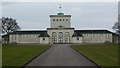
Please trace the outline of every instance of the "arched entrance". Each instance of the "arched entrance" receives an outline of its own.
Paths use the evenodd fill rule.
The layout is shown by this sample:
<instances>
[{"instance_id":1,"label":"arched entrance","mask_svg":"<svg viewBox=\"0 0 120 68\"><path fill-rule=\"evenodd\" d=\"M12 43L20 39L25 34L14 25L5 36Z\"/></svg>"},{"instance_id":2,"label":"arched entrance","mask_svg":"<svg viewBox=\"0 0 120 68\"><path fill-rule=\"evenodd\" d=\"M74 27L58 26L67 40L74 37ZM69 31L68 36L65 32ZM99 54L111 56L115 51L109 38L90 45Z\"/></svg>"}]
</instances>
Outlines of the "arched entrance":
<instances>
[{"instance_id":1,"label":"arched entrance","mask_svg":"<svg viewBox=\"0 0 120 68\"><path fill-rule=\"evenodd\" d=\"M63 34L64 33L60 32L58 34L58 43L63 43Z\"/></svg>"},{"instance_id":2,"label":"arched entrance","mask_svg":"<svg viewBox=\"0 0 120 68\"><path fill-rule=\"evenodd\" d=\"M52 34L52 43L57 43L57 34L58 33L54 32Z\"/></svg>"},{"instance_id":3,"label":"arched entrance","mask_svg":"<svg viewBox=\"0 0 120 68\"><path fill-rule=\"evenodd\" d=\"M65 43L69 43L70 41L70 36L69 32L66 32L65 35Z\"/></svg>"}]
</instances>

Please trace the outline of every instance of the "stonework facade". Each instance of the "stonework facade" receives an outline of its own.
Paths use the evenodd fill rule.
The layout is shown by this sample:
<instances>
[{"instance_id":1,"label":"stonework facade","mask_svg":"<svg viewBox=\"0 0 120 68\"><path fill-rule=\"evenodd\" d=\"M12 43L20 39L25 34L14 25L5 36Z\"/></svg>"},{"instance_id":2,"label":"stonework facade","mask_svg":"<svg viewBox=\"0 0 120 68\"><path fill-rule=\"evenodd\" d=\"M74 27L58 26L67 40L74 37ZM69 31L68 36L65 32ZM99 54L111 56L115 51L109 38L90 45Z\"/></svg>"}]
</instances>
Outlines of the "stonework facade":
<instances>
[{"instance_id":1,"label":"stonework facade","mask_svg":"<svg viewBox=\"0 0 120 68\"><path fill-rule=\"evenodd\" d=\"M109 43L107 42L112 43L118 43L118 38L119 36L107 30L76 30L73 28L71 28L71 15L64 15L64 13L59 13L56 15L50 15L50 21L51 25L49 29L48 27L47 30L39 31L16 31L12 33L9 34L9 43L31 43L46 44L62 43L107 43L105 42Z\"/></svg>"}]
</instances>

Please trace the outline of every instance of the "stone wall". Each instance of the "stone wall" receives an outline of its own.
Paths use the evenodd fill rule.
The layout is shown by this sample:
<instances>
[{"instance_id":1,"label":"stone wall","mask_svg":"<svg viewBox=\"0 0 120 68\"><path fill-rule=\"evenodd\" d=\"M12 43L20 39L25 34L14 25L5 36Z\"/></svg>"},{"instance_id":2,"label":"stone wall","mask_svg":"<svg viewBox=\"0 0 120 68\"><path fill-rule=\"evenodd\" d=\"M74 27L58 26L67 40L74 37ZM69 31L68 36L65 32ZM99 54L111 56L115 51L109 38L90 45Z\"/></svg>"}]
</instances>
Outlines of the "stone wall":
<instances>
[{"instance_id":1,"label":"stone wall","mask_svg":"<svg viewBox=\"0 0 120 68\"><path fill-rule=\"evenodd\" d=\"M73 37L73 43L82 43L83 41L82 42L82 37ZM78 38L78 39L77 40L77 38Z\"/></svg>"},{"instance_id":2,"label":"stone wall","mask_svg":"<svg viewBox=\"0 0 120 68\"><path fill-rule=\"evenodd\" d=\"M83 36L83 43L99 43L112 42L112 34L110 33L85 33L87 34L82 34Z\"/></svg>"},{"instance_id":3,"label":"stone wall","mask_svg":"<svg viewBox=\"0 0 120 68\"><path fill-rule=\"evenodd\" d=\"M116 43L118 43L118 36L116 35L111 34L113 33L85 33L81 34L83 35L83 37L79 37L79 40L77 40L77 37L72 37L73 33L74 33L74 29L62 29L64 30L60 29L56 30L57 29L53 30L48 30L47 32L50 37L39 37L38 38L39 34L10 34L9 37L9 42L12 43L38 43L47 44L45 43L49 44L47 43L52 43L52 33L55 32L56 32L57 36L57 43L59 43L58 38L58 33L61 32L63 33L63 39L63 43L66 43L65 41L65 37L64 34L67 32L69 32L70 36L69 38L69 42L66 42L69 43L113 43L111 42ZM45 38L45 40L42 39Z\"/></svg>"},{"instance_id":4,"label":"stone wall","mask_svg":"<svg viewBox=\"0 0 120 68\"><path fill-rule=\"evenodd\" d=\"M40 38L40 42L38 43L45 44L49 44L49 38L47 37L40 37L39 40Z\"/></svg>"},{"instance_id":5,"label":"stone wall","mask_svg":"<svg viewBox=\"0 0 120 68\"><path fill-rule=\"evenodd\" d=\"M38 34L12 34L9 36L10 40L9 42L12 43L39 43L40 41L38 36L40 35Z\"/></svg>"},{"instance_id":6,"label":"stone wall","mask_svg":"<svg viewBox=\"0 0 120 68\"><path fill-rule=\"evenodd\" d=\"M60 25L64 27L65 28L71 28L71 23L70 25L71 19L71 17L50 17L51 27L52 28L58 28L59 25L60 27ZM55 21L52 20L56 19L55 20ZM67 22L66 20L67 18ZM57 22L57 20L58 20L58 21ZM60 20L61 20L61 21L60 22ZM64 20L64 21L63 22L63 20Z\"/></svg>"}]
</instances>

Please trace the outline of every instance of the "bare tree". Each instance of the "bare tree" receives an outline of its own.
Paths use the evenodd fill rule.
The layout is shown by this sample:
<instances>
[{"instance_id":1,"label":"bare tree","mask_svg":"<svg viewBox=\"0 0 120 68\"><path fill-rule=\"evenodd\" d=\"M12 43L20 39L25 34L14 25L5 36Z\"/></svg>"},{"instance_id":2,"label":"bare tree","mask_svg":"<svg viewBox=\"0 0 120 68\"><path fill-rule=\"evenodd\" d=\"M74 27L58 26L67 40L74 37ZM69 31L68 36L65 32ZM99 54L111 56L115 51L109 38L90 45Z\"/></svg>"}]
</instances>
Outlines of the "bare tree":
<instances>
[{"instance_id":1,"label":"bare tree","mask_svg":"<svg viewBox=\"0 0 120 68\"><path fill-rule=\"evenodd\" d=\"M17 24L16 20L15 20L12 18L5 17L7 18L3 17L2 18L2 24L1 25L2 29L2 33L7 34L8 34L15 31L20 29L19 25Z\"/></svg>"},{"instance_id":2,"label":"bare tree","mask_svg":"<svg viewBox=\"0 0 120 68\"><path fill-rule=\"evenodd\" d=\"M113 28L116 32L116 33L120 35L120 25L119 21L115 23L113 27Z\"/></svg>"},{"instance_id":3,"label":"bare tree","mask_svg":"<svg viewBox=\"0 0 120 68\"><path fill-rule=\"evenodd\" d=\"M118 43L120 43L120 15L118 15L118 21L114 24L113 28L119 36L118 37Z\"/></svg>"}]
</instances>

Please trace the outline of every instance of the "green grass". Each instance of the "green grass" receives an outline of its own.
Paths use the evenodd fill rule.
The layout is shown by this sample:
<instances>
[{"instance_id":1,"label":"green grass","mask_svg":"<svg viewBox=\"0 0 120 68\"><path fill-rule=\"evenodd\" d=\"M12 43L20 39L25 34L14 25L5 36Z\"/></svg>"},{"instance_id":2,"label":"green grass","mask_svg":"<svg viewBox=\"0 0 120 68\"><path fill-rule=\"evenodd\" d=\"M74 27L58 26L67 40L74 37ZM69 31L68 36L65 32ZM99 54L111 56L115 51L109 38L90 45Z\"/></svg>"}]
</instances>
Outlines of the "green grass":
<instances>
[{"instance_id":1,"label":"green grass","mask_svg":"<svg viewBox=\"0 0 120 68\"><path fill-rule=\"evenodd\" d=\"M80 52L95 62L99 65L102 66L118 66L118 45L116 44L101 44L97 45L71 45L71 47Z\"/></svg>"},{"instance_id":2,"label":"green grass","mask_svg":"<svg viewBox=\"0 0 120 68\"><path fill-rule=\"evenodd\" d=\"M0 42L0 68L2 65L2 44Z\"/></svg>"},{"instance_id":3,"label":"green grass","mask_svg":"<svg viewBox=\"0 0 120 68\"><path fill-rule=\"evenodd\" d=\"M41 53L50 47L52 46L46 45L41 46L39 45L40 46L32 45L26 45L12 44L3 44L2 47L2 51L3 51L2 55L3 59L2 57L3 61L2 60L3 64L1 65L6 66L21 66L27 62L35 56Z\"/></svg>"}]
</instances>

